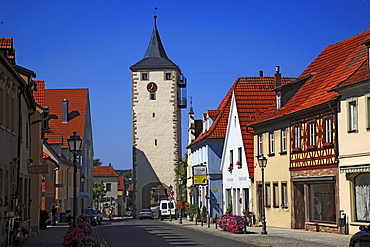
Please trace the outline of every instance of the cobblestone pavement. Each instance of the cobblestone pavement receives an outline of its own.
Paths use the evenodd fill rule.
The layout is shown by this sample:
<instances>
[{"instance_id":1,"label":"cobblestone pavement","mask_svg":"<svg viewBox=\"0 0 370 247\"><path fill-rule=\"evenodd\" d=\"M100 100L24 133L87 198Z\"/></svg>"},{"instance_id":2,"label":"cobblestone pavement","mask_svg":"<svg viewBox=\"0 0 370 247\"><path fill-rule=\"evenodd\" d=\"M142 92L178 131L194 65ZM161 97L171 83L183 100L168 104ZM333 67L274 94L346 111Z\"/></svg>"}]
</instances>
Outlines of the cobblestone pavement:
<instances>
[{"instance_id":1,"label":"cobblestone pavement","mask_svg":"<svg viewBox=\"0 0 370 247\"><path fill-rule=\"evenodd\" d=\"M252 244L263 247L318 247L348 247L351 235L338 234L318 232L312 232L303 230L275 228L267 227L268 234L264 235L260 234L261 230L261 227L247 227L247 234L235 234L215 228L215 224L210 224L210 229L206 223L202 227L200 223L195 226L195 222L191 222L187 220L183 220L183 224L179 224L179 220L173 221L165 220L164 222L170 224L175 224L179 226L195 229L198 231L202 231L227 238Z\"/></svg>"}]
</instances>

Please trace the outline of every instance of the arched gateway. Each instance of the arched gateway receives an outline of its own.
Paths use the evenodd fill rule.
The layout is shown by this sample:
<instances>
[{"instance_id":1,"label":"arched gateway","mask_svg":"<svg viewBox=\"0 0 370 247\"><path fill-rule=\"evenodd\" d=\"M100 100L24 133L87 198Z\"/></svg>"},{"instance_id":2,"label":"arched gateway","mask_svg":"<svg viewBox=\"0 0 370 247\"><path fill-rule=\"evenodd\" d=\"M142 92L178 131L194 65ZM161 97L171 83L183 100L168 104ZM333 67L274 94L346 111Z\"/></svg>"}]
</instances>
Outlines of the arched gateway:
<instances>
[{"instance_id":1,"label":"arched gateway","mask_svg":"<svg viewBox=\"0 0 370 247\"><path fill-rule=\"evenodd\" d=\"M129 68L132 70L132 102L133 144L134 199L133 216L136 217L139 211L143 208L150 208L151 198L153 202L153 188L167 188L176 186L176 178L174 169L177 167L181 158L181 108L186 108L186 98L182 98L181 91L186 88L186 81L178 66L173 63L167 56L161 41L156 24L156 20L157 16L154 16L154 26L150 42L146 52L144 58Z\"/></svg>"}]
</instances>

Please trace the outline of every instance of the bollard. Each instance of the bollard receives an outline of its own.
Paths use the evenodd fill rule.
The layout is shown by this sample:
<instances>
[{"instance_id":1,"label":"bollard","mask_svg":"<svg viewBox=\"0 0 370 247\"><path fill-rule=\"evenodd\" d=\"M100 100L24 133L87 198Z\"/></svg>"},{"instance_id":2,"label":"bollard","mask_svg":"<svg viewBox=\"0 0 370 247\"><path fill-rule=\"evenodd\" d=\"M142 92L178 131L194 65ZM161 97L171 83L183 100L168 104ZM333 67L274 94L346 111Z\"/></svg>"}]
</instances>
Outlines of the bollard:
<instances>
[{"instance_id":1,"label":"bollard","mask_svg":"<svg viewBox=\"0 0 370 247\"><path fill-rule=\"evenodd\" d=\"M207 212L208 216L208 228L210 228L210 217L209 212Z\"/></svg>"},{"instance_id":2,"label":"bollard","mask_svg":"<svg viewBox=\"0 0 370 247\"><path fill-rule=\"evenodd\" d=\"M245 235L247 232L247 227L246 229L247 221L247 216L246 215L242 216L244 217L244 222L243 231Z\"/></svg>"},{"instance_id":3,"label":"bollard","mask_svg":"<svg viewBox=\"0 0 370 247\"><path fill-rule=\"evenodd\" d=\"M215 227L217 230L217 213L215 216Z\"/></svg>"}]
</instances>

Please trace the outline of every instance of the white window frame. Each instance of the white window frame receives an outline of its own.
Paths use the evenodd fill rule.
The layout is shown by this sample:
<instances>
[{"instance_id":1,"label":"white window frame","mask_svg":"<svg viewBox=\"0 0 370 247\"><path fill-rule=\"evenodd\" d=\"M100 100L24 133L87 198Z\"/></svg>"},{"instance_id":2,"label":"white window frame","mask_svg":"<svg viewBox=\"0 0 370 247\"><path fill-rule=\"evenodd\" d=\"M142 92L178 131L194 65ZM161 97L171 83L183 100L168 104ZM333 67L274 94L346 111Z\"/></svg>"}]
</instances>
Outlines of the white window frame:
<instances>
[{"instance_id":1,"label":"white window frame","mask_svg":"<svg viewBox=\"0 0 370 247\"><path fill-rule=\"evenodd\" d=\"M286 129L282 129L281 132L281 152L287 152L287 129L285 128Z\"/></svg>"},{"instance_id":2,"label":"white window frame","mask_svg":"<svg viewBox=\"0 0 370 247\"><path fill-rule=\"evenodd\" d=\"M308 123L309 129L309 146L316 146L316 125L314 121Z\"/></svg>"},{"instance_id":3,"label":"white window frame","mask_svg":"<svg viewBox=\"0 0 370 247\"><path fill-rule=\"evenodd\" d=\"M370 130L370 94L369 94L365 96L366 112L366 126L367 130Z\"/></svg>"},{"instance_id":4,"label":"white window frame","mask_svg":"<svg viewBox=\"0 0 370 247\"><path fill-rule=\"evenodd\" d=\"M277 92L276 95L276 108L278 111L281 107L281 92Z\"/></svg>"},{"instance_id":5,"label":"white window frame","mask_svg":"<svg viewBox=\"0 0 370 247\"><path fill-rule=\"evenodd\" d=\"M262 135L258 135L258 155L263 155L263 150L262 145L263 147Z\"/></svg>"},{"instance_id":6,"label":"white window frame","mask_svg":"<svg viewBox=\"0 0 370 247\"><path fill-rule=\"evenodd\" d=\"M332 143L333 139L332 130L333 126L332 128L332 118L330 117L328 117L324 119L325 129L324 128L325 132L325 143Z\"/></svg>"},{"instance_id":7,"label":"white window frame","mask_svg":"<svg viewBox=\"0 0 370 247\"><path fill-rule=\"evenodd\" d=\"M275 153L274 144L275 146L274 136L274 132L272 131L273 132L269 132L269 150L270 154L274 154Z\"/></svg>"},{"instance_id":8,"label":"white window frame","mask_svg":"<svg viewBox=\"0 0 370 247\"><path fill-rule=\"evenodd\" d=\"M356 99L351 99L353 100L349 100L347 104L348 114L348 132L357 132L358 130L358 103Z\"/></svg>"},{"instance_id":9,"label":"white window frame","mask_svg":"<svg viewBox=\"0 0 370 247\"><path fill-rule=\"evenodd\" d=\"M296 125L295 127L294 125L294 148L299 149L301 148L301 127L300 125Z\"/></svg>"}]
</instances>

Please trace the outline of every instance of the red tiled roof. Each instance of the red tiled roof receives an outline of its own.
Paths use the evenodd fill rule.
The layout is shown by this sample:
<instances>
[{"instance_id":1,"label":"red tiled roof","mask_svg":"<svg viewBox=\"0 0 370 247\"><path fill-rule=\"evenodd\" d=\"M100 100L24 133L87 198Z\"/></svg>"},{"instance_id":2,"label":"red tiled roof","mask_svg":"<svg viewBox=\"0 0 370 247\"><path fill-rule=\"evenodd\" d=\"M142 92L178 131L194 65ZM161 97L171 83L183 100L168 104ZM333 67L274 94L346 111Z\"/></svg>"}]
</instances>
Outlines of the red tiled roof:
<instances>
[{"instance_id":1,"label":"red tiled roof","mask_svg":"<svg viewBox=\"0 0 370 247\"><path fill-rule=\"evenodd\" d=\"M230 89L229 91L222 101L217 110L215 110L218 114L210 129L200 134L197 139L187 147L191 146L202 140L209 138L225 138L231 102L232 92L234 92L237 106L240 124L242 130L251 122L270 106L275 102L275 93L272 91L275 87L275 82L274 77L242 77L237 79ZM245 131L242 131L245 154L247 158L248 170L251 178L254 176L254 158L253 135L249 134ZM297 78L281 77L281 84L286 84L296 79Z\"/></svg>"},{"instance_id":2,"label":"red tiled roof","mask_svg":"<svg viewBox=\"0 0 370 247\"><path fill-rule=\"evenodd\" d=\"M275 93L271 90L275 88L275 82L274 77L247 77L243 78L240 78L236 81L234 91L238 114L243 140L244 148L248 166L249 177L254 177L254 142L253 135L245 131L245 127L275 102ZM295 78L287 77L281 77L281 83L286 84L296 79Z\"/></svg>"},{"instance_id":3,"label":"red tiled roof","mask_svg":"<svg viewBox=\"0 0 370 247\"><path fill-rule=\"evenodd\" d=\"M50 156L44 152L42 154L42 158L45 159L49 158Z\"/></svg>"},{"instance_id":4,"label":"red tiled roof","mask_svg":"<svg viewBox=\"0 0 370 247\"><path fill-rule=\"evenodd\" d=\"M13 38L7 38L3 37L1 38L0 39L0 49L9 49L10 51L11 52L7 54L7 55L9 59L14 59L15 53L15 49L13 47Z\"/></svg>"},{"instance_id":5,"label":"red tiled roof","mask_svg":"<svg viewBox=\"0 0 370 247\"><path fill-rule=\"evenodd\" d=\"M118 174L117 174L112 166L94 166L93 169L93 176L96 177L118 177Z\"/></svg>"},{"instance_id":6,"label":"red tiled roof","mask_svg":"<svg viewBox=\"0 0 370 247\"><path fill-rule=\"evenodd\" d=\"M117 189L120 191L122 191L124 187L124 176L119 176L118 179L119 183Z\"/></svg>"},{"instance_id":7,"label":"red tiled roof","mask_svg":"<svg viewBox=\"0 0 370 247\"><path fill-rule=\"evenodd\" d=\"M297 92L277 113L274 106L270 108L252 124L256 124L260 123L311 108L339 98L339 93L330 90L339 85L347 83L354 83L357 79L369 77L369 73L364 66L368 59L368 52L366 47L363 43L370 38L370 29L352 37L332 45L327 46L320 54L306 69L299 78L312 74L311 78L307 80Z\"/></svg>"},{"instance_id":8,"label":"red tiled roof","mask_svg":"<svg viewBox=\"0 0 370 247\"><path fill-rule=\"evenodd\" d=\"M216 117L218 115L219 111L217 110L208 110L208 116L211 117Z\"/></svg>"},{"instance_id":9,"label":"red tiled roof","mask_svg":"<svg viewBox=\"0 0 370 247\"><path fill-rule=\"evenodd\" d=\"M74 131L77 131L77 135L84 139L84 132L85 118L87 107L88 89L45 89L45 105L41 105L44 107L49 107L49 114L50 118L49 125L51 132L46 134L46 139L47 137L49 143L61 143L63 148L68 148L68 144L67 139L72 135ZM62 123L62 102L64 99L68 99L68 106L69 118L67 123Z\"/></svg>"},{"instance_id":10,"label":"red tiled roof","mask_svg":"<svg viewBox=\"0 0 370 247\"><path fill-rule=\"evenodd\" d=\"M37 85L37 91L34 91L33 94L35 100L37 104L38 104L43 107L44 107L45 103L45 90L44 86L45 86L44 80L35 80L35 82Z\"/></svg>"}]
</instances>

